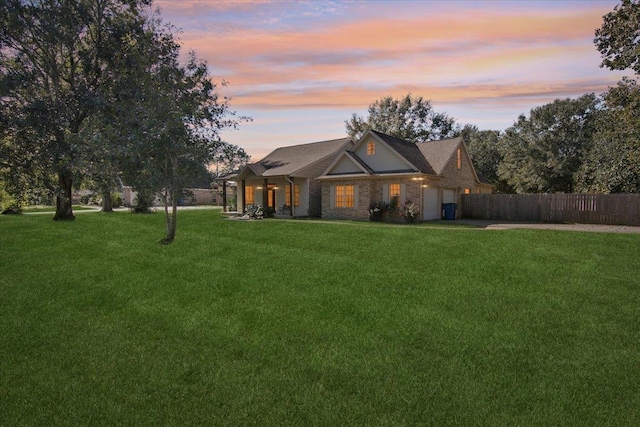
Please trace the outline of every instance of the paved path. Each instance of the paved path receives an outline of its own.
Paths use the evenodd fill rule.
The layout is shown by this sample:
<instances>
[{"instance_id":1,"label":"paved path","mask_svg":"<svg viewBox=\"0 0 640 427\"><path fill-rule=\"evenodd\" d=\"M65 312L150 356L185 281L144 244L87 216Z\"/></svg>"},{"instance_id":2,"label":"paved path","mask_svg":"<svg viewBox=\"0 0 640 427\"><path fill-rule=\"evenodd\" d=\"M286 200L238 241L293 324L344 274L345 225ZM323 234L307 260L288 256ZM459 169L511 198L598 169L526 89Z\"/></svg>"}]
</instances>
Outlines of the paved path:
<instances>
[{"instance_id":1,"label":"paved path","mask_svg":"<svg viewBox=\"0 0 640 427\"><path fill-rule=\"evenodd\" d=\"M625 233L640 234L640 227L634 226L607 225L593 224L566 224L544 223L527 223L481 220L471 220L463 219L454 221L451 223L466 224L471 225L489 230L520 229L543 229L569 231L597 232L616 233Z\"/></svg>"},{"instance_id":2,"label":"paved path","mask_svg":"<svg viewBox=\"0 0 640 427\"><path fill-rule=\"evenodd\" d=\"M178 210L212 210L217 209L222 211L221 207L206 205L201 205L197 206L178 206ZM74 215L76 214L97 212L101 212L101 207L96 207L88 206L83 209L79 210L73 210ZM28 215L54 215L56 210L52 208L52 210L45 211L29 212L23 212L23 214ZM119 212L123 211L127 212L131 210L127 207L121 207L117 208L113 208L114 212ZM164 211L164 206L156 206L152 208L158 211Z\"/></svg>"}]
</instances>

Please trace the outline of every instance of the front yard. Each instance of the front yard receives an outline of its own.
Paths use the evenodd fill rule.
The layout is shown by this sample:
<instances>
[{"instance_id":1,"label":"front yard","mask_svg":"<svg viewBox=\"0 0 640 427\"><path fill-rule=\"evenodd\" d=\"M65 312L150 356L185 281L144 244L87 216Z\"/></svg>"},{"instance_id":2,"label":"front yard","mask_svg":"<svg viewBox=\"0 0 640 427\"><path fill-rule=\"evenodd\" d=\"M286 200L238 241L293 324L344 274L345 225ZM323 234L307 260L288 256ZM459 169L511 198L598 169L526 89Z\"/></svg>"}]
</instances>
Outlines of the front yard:
<instances>
[{"instance_id":1,"label":"front yard","mask_svg":"<svg viewBox=\"0 0 640 427\"><path fill-rule=\"evenodd\" d=\"M0 425L411 425L638 425L640 421L640 288L640 235L521 230L487 231L468 227L398 226L368 223L297 221L233 221L220 219L219 211L179 211L178 237L170 247L157 244L163 233L163 214L143 215L90 213L70 223L57 223L43 215L0 217Z\"/></svg>"}]
</instances>

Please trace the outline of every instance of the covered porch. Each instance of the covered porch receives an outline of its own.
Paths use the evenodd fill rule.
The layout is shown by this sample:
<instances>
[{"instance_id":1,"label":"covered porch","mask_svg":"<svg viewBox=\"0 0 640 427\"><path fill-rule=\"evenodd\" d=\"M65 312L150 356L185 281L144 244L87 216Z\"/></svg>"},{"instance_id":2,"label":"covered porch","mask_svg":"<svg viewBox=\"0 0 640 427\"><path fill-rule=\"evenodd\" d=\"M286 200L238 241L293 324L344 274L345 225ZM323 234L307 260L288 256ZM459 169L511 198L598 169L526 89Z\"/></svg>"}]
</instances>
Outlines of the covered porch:
<instances>
[{"instance_id":1,"label":"covered porch","mask_svg":"<svg viewBox=\"0 0 640 427\"><path fill-rule=\"evenodd\" d=\"M306 178L286 176L259 176L246 169L238 177L238 211L247 212L252 206L261 205L267 214L267 208L276 218L309 217L310 195L310 180Z\"/></svg>"}]
</instances>

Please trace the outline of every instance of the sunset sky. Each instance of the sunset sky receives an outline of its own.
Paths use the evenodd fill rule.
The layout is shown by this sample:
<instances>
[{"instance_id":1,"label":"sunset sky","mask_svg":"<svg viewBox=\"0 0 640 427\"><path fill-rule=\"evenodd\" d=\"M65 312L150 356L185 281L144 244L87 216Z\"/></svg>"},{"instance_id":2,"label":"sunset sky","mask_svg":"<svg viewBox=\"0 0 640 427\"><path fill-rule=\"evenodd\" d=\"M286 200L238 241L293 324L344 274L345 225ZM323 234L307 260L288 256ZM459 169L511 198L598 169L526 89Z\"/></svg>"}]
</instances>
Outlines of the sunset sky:
<instances>
[{"instance_id":1,"label":"sunset sky","mask_svg":"<svg viewBox=\"0 0 640 427\"><path fill-rule=\"evenodd\" d=\"M617 0L524 1L269 1L155 0L164 20L182 30L180 40L185 50L195 50L198 56L207 61L214 82L228 81L229 85L220 92L232 98L231 105L239 114L251 116L254 122L241 125L240 130L222 133L224 139L245 149L255 162L277 147L344 137L345 123L353 113L365 114L370 103L384 96L402 97L408 93L431 100L436 111L449 113L460 124L473 124L482 129L503 130L512 125L519 115L557 98L576 97L591 92L602 93L626 74L600 68L600 55L593 44L594 32L601 24L603 15L613 10Z\"/></svg>"}]
</instances>

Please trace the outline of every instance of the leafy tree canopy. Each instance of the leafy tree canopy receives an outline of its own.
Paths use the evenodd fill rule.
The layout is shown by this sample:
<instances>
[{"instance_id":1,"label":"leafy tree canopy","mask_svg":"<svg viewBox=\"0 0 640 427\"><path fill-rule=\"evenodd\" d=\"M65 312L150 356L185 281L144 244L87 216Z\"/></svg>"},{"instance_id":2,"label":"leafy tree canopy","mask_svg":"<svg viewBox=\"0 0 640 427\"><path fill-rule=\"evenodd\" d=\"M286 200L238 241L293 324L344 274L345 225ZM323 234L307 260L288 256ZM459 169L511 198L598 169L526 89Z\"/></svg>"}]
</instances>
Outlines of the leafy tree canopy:
<instances>
[{"instance_id":1,"label":"leafy tree canopy","mask_svg":"<svg viewBox=\"0 0 640 427\"><path fill-rule=\"evenodd\" d=\"M0 3L0 111L6 119L7 126L3 128L4 134L11 137L14 144L21 146L13 152L25 155L16 159L15 166L30 161L34 170L52 181L48 184L57 188L57 207L54 219L74 219L71 204L72 185L83 173L91 148L84 134L87 119L97 115L107 98L110 86L123 74L123 69L136 65L123 55L123 46L134 43L141 31L145 10L151 2L146 0L5 0Z\"/></svg>"},{"instance_id":2,"label":"leafy tree canopy","mask_svg":"<svg viewBox=\"0 0 640 427\"><path fill-rule=\"evenodd\" d=\"M239 146L222 141L214 142L212 155L213 161L211 167L215 177L219 177L224 176L233 172L249 162L250 158L246 151Z\"/></svg>"},{"instance_id":3,"label":"leafy tree canopy","mask_svg":"<svg viewBox=\"0 0 640 427\"><path fill-rule=\"evenodd\" d=\"M207 64L199 59L193 51L188 54L185 62L181 63L180 46L174 39L170 26L164 25L157 16L147 29L152 36L138 53L140 67L132 78L136 85L125 84L115 90L115 96L123 98L121 102L117 103L110 132L121 145L125 155L120 164L126 182L131 184L140 194L161 194L164 201L167 233L162 243L170 243L175 239L178 199L187 187L197 180L203 165L212 163L219 149L226 145L220 140L219 133L222 129L235 128L247 117L235 117L235 112L230 110L228 99L220 97L207 71Z\"/></svg>"},{"instance_id":4,"label":"leafy tree canopy","mask_svg":"<svg viewBox=\"0 0 640 427\"><path fill-rule=\"evenodd\" d=\"M501 143L502 159L497 171L498 175L518 193L541 192L572 192L574 188L574 175L580 167L583 157L589 149L595 125L595 117L598 111L598 98L593 94L587 94L577 99L559 99L549 104L532 109L529 118L521 115L516 123L505 131Z\"/></svg>"},{"instance_id":5,"label":"leafy tree canopy","mask_svg":"<svg viewBox=\"0 0 640 427\"><path fill-rule=\"evenodd\" d=\"M619 70L632 69L636 74L640 74L640 2L637 0L622 0L622 3L616 6L613 11L604 16L602 27L596 30L594 43L601 54L603 58L601 66L614 70Z\"/></svg>"},{"instance_id":6,"label":"leafy tree canopy","mask_svg":"<svg viewBox=\"0 0 640 427\"><path fill-rule=\"evenodd\" d=\"M441 139L455 136L460 131L454 119L443 113L436 112L433 108L431 102L420 96L416 97L409 94L400 99L394 99L390 96L384 97L369 105L367 118L354 114L350 120L345 121L347 134L356 140L363 136L368 130L374 130L412 142L422 142Z\"/></svg>"},{"instance_id":7,"label":"leafy tree canopy","mask_svg":"<svg viewBox=\"0 0 640 427\"><path fill-rule=\"evenodd\" d=\"M461 135L467 147L477 173L488 180L494 185L497 192L508 193L513 191L507 183L498 177L497 169L503 158L500 147L501 141L501 132L496 130L479 130L478 127L471 125L465 125L461 132Z\"/></svg>"},{"instance_id":8,"label":"leafy tree canopy","mask_svg":"<svg viewBox=\"0 0 640 427\"><path fill-rule=\"evenodd\" d=\"M640 88L637 79L625 78L603 95L605 108L598 117L592 146L581 167L577 174L578 186L577 190L583 192L612 193L635 193L640 192Z\"/></svg>"}]
</instances>

